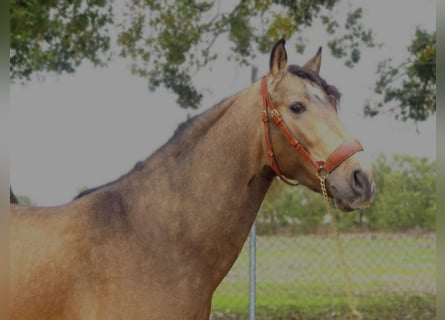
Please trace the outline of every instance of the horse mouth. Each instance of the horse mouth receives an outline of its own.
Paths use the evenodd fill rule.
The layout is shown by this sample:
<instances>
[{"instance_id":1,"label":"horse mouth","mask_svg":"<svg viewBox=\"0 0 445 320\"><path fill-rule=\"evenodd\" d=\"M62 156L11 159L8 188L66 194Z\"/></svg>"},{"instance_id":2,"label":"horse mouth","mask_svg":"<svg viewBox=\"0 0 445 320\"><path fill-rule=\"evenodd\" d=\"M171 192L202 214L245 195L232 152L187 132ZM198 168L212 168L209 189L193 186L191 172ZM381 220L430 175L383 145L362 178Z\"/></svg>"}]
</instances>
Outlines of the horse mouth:
<instances>
[{"instance_id":1,"label":"horse mouth","mask_svg":"<svg viewBox=\"0 0 445 320\"><path fill-rule=\"evenodd\" d=\"M334 197L334 203L336 208L344 212L349 212L355 210L355 209L350 206L350 205L345 202L340 198L338 198Z\"/></svg>"},{"instance_id":2,"label":"horse mouth","mask_svg":"<svg viewBox=\"0 0 445 320\"><path fill-rule=\"evenodd\" d=\"M355 210L368 208L371 204L374 197L375 187L374 180L370 184L369 191L366 192L359 195L350 192L346 192L346 194L342 194L337 190L335 186L331 185L331 195L334 201L335 207L341 211L345 212L349 212Z\"/></svg>"}]
</instances>

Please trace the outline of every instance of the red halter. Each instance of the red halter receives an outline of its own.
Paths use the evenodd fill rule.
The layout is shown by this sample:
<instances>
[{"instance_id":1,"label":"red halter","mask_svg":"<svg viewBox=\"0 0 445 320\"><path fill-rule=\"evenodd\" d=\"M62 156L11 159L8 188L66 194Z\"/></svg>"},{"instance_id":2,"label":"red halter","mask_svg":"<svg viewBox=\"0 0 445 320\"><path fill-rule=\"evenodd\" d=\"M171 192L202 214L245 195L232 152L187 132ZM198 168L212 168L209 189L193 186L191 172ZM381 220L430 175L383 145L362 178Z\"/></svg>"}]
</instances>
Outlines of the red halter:
<instances>
[{"instance_id":1,"label":"red halter","mask_svg":"<svg viewBox=\"0 0 445 320\"><path fill-rule=\"evenodd\" d=\"M264 77L261 84L261 89L263 100L263 120L265 131L265 137L269 162L274 172L281 180L290 185L297 185L291 182L280 172L272 148L268 123L269 121L269 114L272 119L279 128L284 136L299 153L314 169L318 177L323 171L325 177L343 162L358 151L363 151L363 147L358 140L353 140L345 142L336 148L328 157L325 161L315 161L294 136L288 130L280 114L273 104L267 91L267 86L266 77Z\"/></svg>"}]
</instances>

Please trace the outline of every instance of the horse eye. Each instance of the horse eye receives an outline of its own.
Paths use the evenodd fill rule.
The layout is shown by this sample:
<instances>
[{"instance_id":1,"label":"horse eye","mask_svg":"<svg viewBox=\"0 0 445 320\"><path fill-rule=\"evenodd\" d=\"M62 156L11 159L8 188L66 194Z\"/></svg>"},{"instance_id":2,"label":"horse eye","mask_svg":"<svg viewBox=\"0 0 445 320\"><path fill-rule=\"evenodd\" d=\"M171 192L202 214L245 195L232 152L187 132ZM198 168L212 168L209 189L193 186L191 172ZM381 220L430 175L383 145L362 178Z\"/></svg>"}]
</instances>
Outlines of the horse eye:
<instances>
[{"instance_id":1,"label":"horse eye","mask_svg":"<svg viewBox=\"0 0 445 320\"><path fill-rule=\"evenodd\" d=\"M303 104L299 102L294 102L296 103L291 104L289 108L290 108L291 111L298 114L304 112L306 110L306 106Z\"/></svg>"}]
</instances>

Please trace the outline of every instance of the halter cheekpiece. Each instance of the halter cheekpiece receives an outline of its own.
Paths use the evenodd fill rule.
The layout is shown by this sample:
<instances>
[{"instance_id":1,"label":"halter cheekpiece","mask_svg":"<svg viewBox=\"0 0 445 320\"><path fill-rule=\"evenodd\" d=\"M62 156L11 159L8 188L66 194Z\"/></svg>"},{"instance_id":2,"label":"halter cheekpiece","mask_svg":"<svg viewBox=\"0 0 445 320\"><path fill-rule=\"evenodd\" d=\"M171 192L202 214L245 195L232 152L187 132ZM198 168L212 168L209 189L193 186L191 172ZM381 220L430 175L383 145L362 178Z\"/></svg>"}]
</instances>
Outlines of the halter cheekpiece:
<instances>
[{"instance_id":1,"label":"halter cheekpiece","mask_svg":"<svg viewBox=\"0 0 445 320\"><path fill-rule=\"evenodd\" d=\"M287 179L281 172L278 167L276 159L273 152L269 127L269 117L277 125L284 136L290 143L295 150L311 165L319 178L326 179L328 175L344 161L357 152L363 151L363 148L359 141L355 139L345 142L338 146L328 157L325 161L316 161L311 156L295 137L291 133L284 122L280 114L272 102L267 90L267 82L266 77L263 77L261 85L261 89L263 105L263 120L265 131L265 138L269 163L277 176L284 182L290 185L297 185Z\"/></svg>"}]
</instances>

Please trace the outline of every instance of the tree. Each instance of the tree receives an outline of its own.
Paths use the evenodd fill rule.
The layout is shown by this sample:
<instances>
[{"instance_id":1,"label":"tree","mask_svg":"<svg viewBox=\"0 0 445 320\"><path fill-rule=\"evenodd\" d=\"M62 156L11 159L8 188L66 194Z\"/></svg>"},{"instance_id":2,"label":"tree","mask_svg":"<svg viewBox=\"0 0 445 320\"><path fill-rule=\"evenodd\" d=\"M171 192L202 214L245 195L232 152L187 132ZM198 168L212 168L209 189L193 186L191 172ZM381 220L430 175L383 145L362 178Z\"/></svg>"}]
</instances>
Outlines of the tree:
<instances>
[{"instance_id":1,"label":"tree","mask_svg":"<svg viewBox=\"0 0 445 320\"><path fill-rule=\"evenodd\" d=\"M436 51L435 32L429 32L417 28L414 39L408 48L410 56L407 60L396 66L391 65L391 58L380 63L377 70L378 78L375 85L375 92L383 99L373 104L370 103L366 104L364 110L365 115L373 117L389 109L390 112L394 113L395 118L404 121L408 120L421 121L425 120L435 113L436 109L436 99L435 95L436 87ZM394 102L395 106L389 103Z\"/></svg>"},{"instance_id":2,"label":"tree","mask_svg":"<svg viewBox=\"0 0 445 320\"><path fill-rule=\"evenodd\" d=\"M36 206L36 203L28 196L24 195L24 196L19 195L17 196L18 204L26 206Z\"/></svg>"},{"instance_id":3,"label":"tree","mask_svg":"<svg viewBox=\"0 0 445 320\"><path fill-rule=\"evenodd\" d=\"M324 200L321 195L301 186L294 188L290 188L280 181L275 180L267 194L264 200L257 218L257 226L259 234L278 234L282 233L297 234L306 234L315 233L322 223L323 219L327 213Z\"/></svg>"},{"instance_id":4,"label":"tree","mask_svg":"<svg viewBox=\"0 0 445 320\"><path fill-rule=\"evenodd\" d=\"M359 222L362 214L366 224L366 228L372 231L385 232L397 232L418 229L425 231L434 231L436 216L436 166L435 161L407 155L396 155L389 161L384 155L380 155L373 164L376 187L376 193L374 201L370 207L359 212L343 213L334 210L339 227L342 232L354 232L360 230ZM277 180L271 187L263 203L258 216L258 233L276 234L285 232L290 233L314 233L324 224L327 213L324 201L321 195L302 187L290 188Z\"/></svg>"},{"instance_id":5,"label":"tree","mask_svg":"<svg viewBox=\"0 0 445 320\"><path fill-rule=\"evenodd\" d=\"M10 80L28 81L33 73L40 75L44 72L53 72L60 73L65 72L72 73L83 60L90 60L94 65L101 66L106 62L110 47L110 36L108 32L108 27L113 21L113 15L111 9L111 3L106 0L48 0L44 1L32 0L10 0Z\"/></svg>"},{"instance_id":6,"label":"tree","mask_svg":"<svg viewBox=\"0 0 445 320\"><path fill-rule=\"evenodd\" d=\"M374 165L376 188L376 193L374 203L370 208L365 210L365 216L368 221L368 225L372 230L387 231L404 231L416 228L428 231L435 230L436 194L436 178L435 161L430 162L427 158L421 158L405 155L397 155L389 162L382 154L377 160Z\"/></svg>"},{"instance_id":7,"label":"tree","mask_svg":"<svg viewBox=\"0 0 445 320\"><path fill-rule=\"evenodd\" d=\"M118 41L121 47L121 56L133 58L132 72L148 79L150 90L162 85L173 91L178 97L177 101L180 106L186 108L198 108L203 94L193 85L192 75L219 57L220 53L212 47L221 37L227 37L231 45L228 55L228 60L233 60L242 65L247 65L259 53L268 53L274 42L283 37L296 43L295 47L298 52L304 51L305 41L301 34L307 28L311 27L316 21L320 21L332 38L328 46L336 57L344 59L347 66L351 67L360 60L360 44L370 47L374 46L372 31L365 29L361 23L362 9L353 9L346 15L343 28L339 22L339 17L333 15L332 10L340 1L334 0L300 0L296 1L278 0L241 0L229 8L226 1L207 1L185 0L178 1L160 0L129 0Z\"/></svg>"},{"instance_id":8,"label":"tree","mask_svg":"<svg viewBox=\"0 0 445 320\"><path fill-rule=\"evenodd\" d=\"M319 21L331 38L328 45L335 57L344 59L347 66L352 67L360 60L360 48L363 43L367 47L374 47L372 32L364 28L361 22L363 12L361 8L350 8L346 16L334 15L333 10L342 1L336 0L240 0L231 3L227 1L171 0L127 0L123 14L116 18L113 14L111 0L64 0L30 1L11 0L10 39L10 80L27 81L33 73L41 76L44 72L71 73L85 59L98 66L104 66L113 53L110 46L111 38L109 28L118 26L118 42L120 56L132 58L132 73L148 79L149 88L153 90L162 85L177 95L177 102L183 108L198 108L202 97L201 90L196 88L192 80L193 74L223 55L241 65L248 65L257 54L268 53L274 42L283 37L295 44L296 51L303 52L305 45L304 30ZM227 38L231 45L227 52L221 53L213 46L220 38Z\"/></svg>"}]
</instances>

